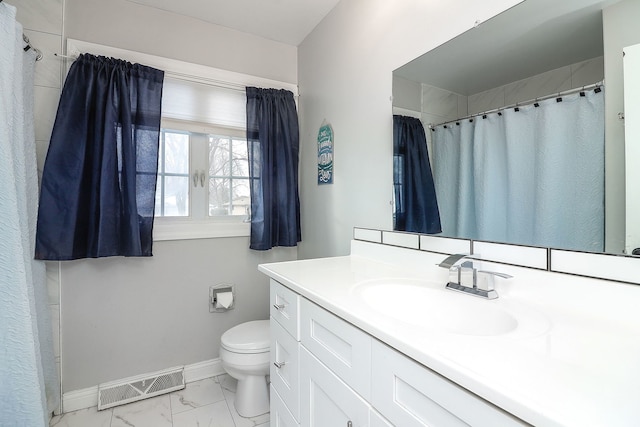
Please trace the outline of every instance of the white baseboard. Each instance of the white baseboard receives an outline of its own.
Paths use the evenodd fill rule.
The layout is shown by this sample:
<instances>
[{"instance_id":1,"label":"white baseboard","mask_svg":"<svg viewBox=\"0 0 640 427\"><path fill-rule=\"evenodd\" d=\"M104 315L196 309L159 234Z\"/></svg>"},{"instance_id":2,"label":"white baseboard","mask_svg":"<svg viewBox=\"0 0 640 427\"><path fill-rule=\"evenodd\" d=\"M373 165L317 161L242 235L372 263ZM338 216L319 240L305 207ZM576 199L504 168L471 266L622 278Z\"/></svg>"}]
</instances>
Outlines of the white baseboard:
<instances>
[{"instance_id":1,"label":"white baseboard","mask_svg":"<svg viewBox=\"0 0 640 427\"><path fill-rule=\"evenodd\" d=\"M98 400L98 385L64 393L62 399L62 411L66 413L78 410L97 406ZM217 358L184 366L184 372L185 382L188 383L220 375L225 373L219 358Z\"/></svg>"},{"instance_id":2,"label":"white baseboard","mask_svg":"<svg viewBox=\"0 0 640 427\"><path fill-rule=\"evenodd\" d=\"M98 386L96 386L64 393L62 399L62 409L63 413L71 412L78 410L97 406L98 400Z\"/></svg>"},{"instance_id":3,"label":"white baseboard","mask_svg":"<svg viewBox=\"0 0 640 427\"><path fill-rule=\"evenodd\" d=\"M220 358L216 358L201 362L200 362L185 366L184 374L186 383L193 382L212 377L224 374L225 372L222 366Z\"/></svg>"}]
</instances>

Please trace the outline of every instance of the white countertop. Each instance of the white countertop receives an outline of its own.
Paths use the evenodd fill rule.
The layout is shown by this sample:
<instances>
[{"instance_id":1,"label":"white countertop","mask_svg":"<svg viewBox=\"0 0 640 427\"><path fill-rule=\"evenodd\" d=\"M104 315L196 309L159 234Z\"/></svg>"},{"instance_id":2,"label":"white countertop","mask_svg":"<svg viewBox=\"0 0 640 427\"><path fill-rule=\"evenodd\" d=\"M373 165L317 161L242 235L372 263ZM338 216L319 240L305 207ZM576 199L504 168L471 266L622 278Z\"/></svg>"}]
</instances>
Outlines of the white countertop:
<instances>
[{"instance_id":1,"label":"white countertop","mask_svg":"<svg viewBox=\"0 0 640 427\"><path fill-rule=\"evenodd\" d=\"M357 242L351 256L285 262L259 265L259 270L296 292L356 326L383 342L523 420L537 426L640 426L640 286L614 284L588 279L509 266L496 267L516 277L497 286L500 298L485 303L518 311L536 313L543 320L540 326L523 333L517 331L496 336L474 336L446 332L437 324L414 325L382 314L367 304L359 292L364 282L385 279L401 280L414 279L445 285L449 272L434 265L446 256L430 253ZM475 297L450 292L462 298Z\"/></svg>"}]
</instances>

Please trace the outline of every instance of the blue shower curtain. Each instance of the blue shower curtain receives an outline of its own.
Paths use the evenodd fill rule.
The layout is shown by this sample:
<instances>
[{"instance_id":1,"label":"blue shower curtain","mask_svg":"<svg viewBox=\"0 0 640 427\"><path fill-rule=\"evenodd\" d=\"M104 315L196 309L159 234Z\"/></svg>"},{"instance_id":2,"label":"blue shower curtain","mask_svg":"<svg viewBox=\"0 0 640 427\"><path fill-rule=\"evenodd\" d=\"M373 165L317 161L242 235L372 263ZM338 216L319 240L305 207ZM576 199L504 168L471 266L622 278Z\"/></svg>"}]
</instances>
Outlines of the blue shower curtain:
<instances>
[{"instance_id":1,"label":"blue shower curtain","mask_svg":"<svg viewBox=\"0 0 640 427\"><path fill-rule=\"evenodd\" d=\"M298 118L293 93L287 90L267 89L247 87L247 133L251 202L251 226L250 249L267 250L277 246L295 246L301 241L300 208L298 188L299 138Z\"/></svg>"},{"instance_id":2,"label":"blue shower curtain","mask_svg":"<svg viewBox=\"0 0 640 427\"><path fill-rule=\"evenodd\" d=\"M162 87L164 72L153 68L116 59L83 54L72 64L63 89L43 173L35 255L37 259L52 260L65 260L114 256L151 256L161 110Z\"/></svg>"},{"instance_id":3,"label":"blue shower curtain","mask_svg":"<svg viewBox=\"0 0 640 427\"><path fill-rule=\"evenodd\" d=\"M602 88L563 96L561 103L554 98L538 102L538 107L531 105L503 110L500 115L496 113L437 127L433 133L434 151L434 178L442 219L443 235L502 242L601 252L604 248L604 93Z\"/></svg>"},{"instance_id":4,"label":"blue shower curtain","mask_svg":"<svg viewBox=\"0 0 640 427\"><path fill-rule=\"evenodd\" d=\"M48 426L49 416L60 404L60 387L54 356L52 326L46 286L45 263L33 259L36 223L38 184L34 124L34 74L36 53L32 50L23 51L22 26L15 20L16 8L2 1L0 7L0 112L0 216L1 220L0 259L0 426Z\"/></svg>"},{"instance_id":5,"label":"blue shower curtain","mask_svg":"<svg viewBox=\"0 0 640 427\"><path fill-rule=\"evenodd\" d=\"M393 135L394 151L393 155L394 167L394 230L435 234L441 232L441 226L440 217L434 184L427 148L426 138L423 125L419 119L405 116L393 115Z\"/></svg>"}]
</instances>

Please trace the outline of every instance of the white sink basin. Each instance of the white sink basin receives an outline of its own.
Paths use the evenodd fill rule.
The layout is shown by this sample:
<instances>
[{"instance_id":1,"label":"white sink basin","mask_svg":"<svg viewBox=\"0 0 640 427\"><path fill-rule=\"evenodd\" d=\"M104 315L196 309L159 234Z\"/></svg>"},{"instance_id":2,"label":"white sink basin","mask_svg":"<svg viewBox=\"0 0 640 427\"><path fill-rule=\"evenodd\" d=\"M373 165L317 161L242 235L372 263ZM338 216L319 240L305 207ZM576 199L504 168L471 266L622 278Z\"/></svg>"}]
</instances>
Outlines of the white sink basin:
<instances>
[{"instance_id":1,"label":"white sink basin","mask_svg":"<svg viewBox=\"0 0 640 427\"><path fill-rule=\"evenodd\" d=\"M485 300L480 298L451 291L444 288L444 284L435 284L424 281L404 279L382 279L363 282L357 286L355 292L360 295L368 306L386 316L414 325L440 329L446 332L458 334L480 336L489 336L507 334L517 329L519 325L518 317L510 312L500 307L498 300Z\"/></svg>"}]
</instances>

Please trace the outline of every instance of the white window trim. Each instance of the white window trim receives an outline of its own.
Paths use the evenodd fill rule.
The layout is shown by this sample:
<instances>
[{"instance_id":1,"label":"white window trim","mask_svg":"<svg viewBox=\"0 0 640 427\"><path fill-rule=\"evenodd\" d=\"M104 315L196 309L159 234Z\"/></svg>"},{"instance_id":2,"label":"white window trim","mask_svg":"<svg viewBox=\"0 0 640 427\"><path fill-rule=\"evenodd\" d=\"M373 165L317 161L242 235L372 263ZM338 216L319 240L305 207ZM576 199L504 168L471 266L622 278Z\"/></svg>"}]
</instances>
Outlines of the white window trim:
<instances>
[{"instance_id":1,"label":"white window trim","mask_svg":"<svg viewBox=\"0 0 640 427\"><path fill-rule=\"evenodd\" d=\"M291 91L297 100L299 87L295 84L215 68L168 58L68 38L66 45L67 56L76 57L83 53L112 57L157 68L165 71L165 76L217 86L239 89L250 86L284 89ZM221 219L199 221L190 219L162 217L154 220L153 241L181 240L207 238L244 237L250 235L250 223L240 221L236 218L227 220ZM216 126L203 124L203 129ZM67 65L72 65L70 60Z\"/></svg>"},{"instance_id":2,"label":"white window trim","mask_svg":"<svg viewBox=\"0 0 640 427\"><path fill-rule=\"evenodd\" d=\"M192 239L222 238L231 237L241 237L250 236L250 222L216 220L210 221L201 221L187 220L175 218L156 218L154 222L153 237L153 241L187 240Z\"/></svg>"},{"instance_id":3,"label":"white window trim","mask_svg":"<svg viewBox=\"0 0 640 427\"><path fill-rule=\"evenodd\" d=\"M242 138L246 138L246 131L243 129L227 126L217 126L212 124L196 122L194 121L179 120L171 118L163 117L161 123L161 128L162 128L187 132L196 132L206 134L222 135Z\"/></svg>"},{"instance_id":4,"label":"white window trim","mask_svg":"<svg viewBox=\"0 0 640 427\"><path fill-rule=\"evenodd\" d=\"M69 38L67 42L67 56L76 57L83 53L113 57L157 68L165 71L165 75L173 78L203 83L221 87L240 89L249 86L264 87L290 90L297 99L298 93L297 84L284 82L236 72L229 71L173 59L87 42Z\"/></svg>"},{"instance_id":5,"label":"white window trim","mask_svg":"<svg viewBox=\"0 0 640 427\"><path fill-rule=\"evenodd\" d=\"M158 241L232 237L250 236L250 223L245 215L227 215L201 218L174 216L155 216L154 221L153 240ZM168 126L171 130L182 130L190 132L196 129L205 133L216 133L226 135L236 135L244 138L244 131L204 124L187 123L163 118L162 127ZM193 216L193 211L197 209L194 204L193 193L190 197L190 211ZM192 171L192 165L189 170Z\"/></svg>"}]
</instances>

